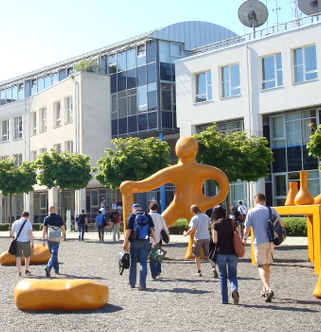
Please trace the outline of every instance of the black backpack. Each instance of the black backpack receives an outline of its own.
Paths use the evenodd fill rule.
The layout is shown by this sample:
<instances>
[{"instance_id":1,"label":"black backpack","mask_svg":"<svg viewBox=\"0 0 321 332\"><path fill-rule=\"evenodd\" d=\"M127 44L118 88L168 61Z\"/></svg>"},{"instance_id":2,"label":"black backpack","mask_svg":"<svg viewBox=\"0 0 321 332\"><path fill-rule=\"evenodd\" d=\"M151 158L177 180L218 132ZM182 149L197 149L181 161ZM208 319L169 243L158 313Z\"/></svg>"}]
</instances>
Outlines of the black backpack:
<instances>
[{"instance_id":1,"label":"black backpack","mask_svg":"<svg viewBox=\"0 0 321 332\"><path fill-rule=\"evenodd\" d=\"M118 256L119 274L122 275L124 270L124 269L128 269L130 265L130 257L129 253L123 250L119 252Z\"/></svg>"},{"instance_id":2,"label":"black backpack","mask_svg":"<svg viewBox=\"0 0 321 332\"><path fill-rule=\"evenodd\" d=\"M278 246L279 245L286 239L286 232L284 228L280 225L279 221L276 216L272 213L271 207L268 207L269 211L269 216L267 228L269 240L271 242Z\"/></svg>"}]
</instances>

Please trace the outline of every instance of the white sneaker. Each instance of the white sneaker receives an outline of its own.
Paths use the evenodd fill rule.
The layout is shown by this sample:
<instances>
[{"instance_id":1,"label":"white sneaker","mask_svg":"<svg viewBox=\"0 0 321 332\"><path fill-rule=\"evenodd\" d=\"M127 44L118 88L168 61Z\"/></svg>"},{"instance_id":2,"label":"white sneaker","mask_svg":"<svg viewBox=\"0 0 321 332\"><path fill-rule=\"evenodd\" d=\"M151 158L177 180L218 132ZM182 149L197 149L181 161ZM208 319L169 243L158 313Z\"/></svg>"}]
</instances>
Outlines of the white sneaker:
<instances>
[{"instance_id":1,"label":"white sneaker","mask_svg":"<svg viewBox=\"0 0 321 332\"><path fill-rule=\"evenodd\" d=\"M202 277L202 273L199 272L194 275L197 276Z\"/></svg>"}]
</instances>

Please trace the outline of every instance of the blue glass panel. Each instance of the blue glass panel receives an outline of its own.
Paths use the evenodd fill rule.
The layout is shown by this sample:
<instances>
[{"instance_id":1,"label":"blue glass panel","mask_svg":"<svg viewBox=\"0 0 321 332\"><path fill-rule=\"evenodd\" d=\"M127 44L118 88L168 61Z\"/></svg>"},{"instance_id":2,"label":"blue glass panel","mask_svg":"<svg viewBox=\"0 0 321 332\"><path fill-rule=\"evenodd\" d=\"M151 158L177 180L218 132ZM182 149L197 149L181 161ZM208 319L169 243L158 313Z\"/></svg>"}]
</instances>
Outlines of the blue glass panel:
<instances>
[{"instance_id":1,"label":"blue glass panel","mask_svg":"<svg viewBox=\"0 0 321 332\"><path fill-rule=\"evenodd\" d=\"M147 63L153 62L156 61L156 43L155 41L151 41L147 43Z\"/></svg>"},{"instance_id":2,"label":"blue glass panel","mask_svg":"<svg viewBox=\"0 0 321 332\"><path fill-rule=\"evenodd\" d=\"M121 72L123 73L118 73L118 91L122 91L126 90L126 72Z\"/></svg>"},{"instance_id":3,"label":"blue glass panel","mask_svg":"<svg viewBox=\"0 0 321 332\"><path fill-rule=\"evenodd\" d=\"M173 127L172 117L172 113L170 112L162 112L162 129L168 128L166 129L172 129Z\"/></svg>"},{"instance_id":4,"label":"blue glass panel","mask_svg":"<svg viewBox=\"0 0 321 332\"><path fill-rule=\"evenodd\" d=\"M151 112L153 113L149 113L148 116L149 127L150 131L152 129L157 129L157 112Z\"/></svg>"},{"instance_id":5,"label":"blue glass panel","mask_svg":"<svg viewBox=\"0 0 321 332\"><path fill-rule=\"evenodd\" d=\"M128 131L129 133L136 132L137 132L137 116L130 116L132 117L128 117Z\"/></svg>"},{"instance_id":6,"label":"blue glass panel","mask_svg":"<svg viewBox=\"0 0 321 332\"><path fill-rule=\"evenodd\" d=\"M25 96L26 98L30 96L31 94L30 80L26 80L28 81L25 81Z\"/></svg>"},{"instance_id":7,"label":"blue glass panel","mask_svg":"<svg viewBox=\"0 0 321 332\"><path fill-rule=\"evenodd\" d=\"M287 149L288 167L288 171L298 171L302 170L302 163L301 146L294 146L292 147L288 147Z\"/></svg>"},{"instance_id":8,"label":"blue glass panel","mask_svg":"<svg viewBox=\"0 0 321 332\"><path fill-rule=\"evenodd\" d=\"M117 91L117 74L114 74L110 76L111 94L112 93L118 92Z\"/></svg>"},{"instance_id":9,"label":"blue glass panel","mask_svg":"<svg viewBox=\"0 0 321 332\"><path fill-rule=\"evenodd\" d=\"M150 83L156 82L156 63L152 63L154 64L150 64L146 67L148 68L147 71L148 71L147 74L147 81L148 85Z\"/></svg>"},{"instance_id":10,"label":"blue glass panel","mask_svg":"<svg viewBox=\"0 0 321 332\"><path fill-rule=\"evenodd\" d=\"M10 87L6 88L6 99L10 99L11 101L12 97L12 89L13 88Z\"/></svg>"},{"instance_id":11,"label":"blue glass panel","mask_svg":"<svg viewBox=\"0 0 321 332\"><path fill-rule=\"evenodd\" d=\"M294 65L299 65L303 64L302 50L301 48L299 49L294 50Z\"/></svg>"},{"instance_id":12,"label":"blue glass panel","mask_svg":"<svg viewBox=\"0 0 321 332\"><path fill-rule=\"evenodd\" d=\"M45 78L45 88L47 88L51 86L51 75L46 75Z\"/></svg>"},{"instance_id":13,"label":"blue glass panel","mask_svg":"<svg viewBox=\"0 0 321 332\"><path fill-rule=\"evenodd\" d=\"M310 156L308 156L308 151L306 148L306 146L302 146L303 154L303 169L306 170L318 169L319 166L318 159Z\"/></svg>"},{"instance_id":14,"label":"blue glass panel","mask_svg":"<svg viewBox=\"0 0 321 332\"><path fill-rule=\"evenodd\" d=\"M118 68L118 72L126 70L126 53L125 51L123 52L118 53L117 60Z\"/></svg>"},{"instance_id":15,"label":"blue glass panel","mask_svg":"<svg viewBox=\"0 0 321 332\"><path fill-rule=\"evenodd\" d=\"M147 85L147 70L146 66L140 66L142 67L137 67L137 86Z\"/></svg>"},{"instance_id":16,"label":"blue glass panel","mask_svg":"<svg viewBox=\"0 0 321 332\"><path fill-rule=\"evenodd\" d=\"M142 131L147 130L147 114L140 114L138 117L138 131Z\"/></svg>"},{"instance_id":17,"label":"blue glass panel","mask_svg":"<svg viewBox=\"0 0 321 332\"><path fill-rule=\"evenodd\" d=\"M155 110L157 110L157 95L156 91L150 91L152 92L148 92L148 111Z\"/></svg>"},{"instance_id":18,"label":"blue glass panel","mask_svg":"<svg viewBox=\"0 0 321 332\"><path fill-rule=\"evenodd\" d=\"M160 63L160 79L162 80L171 81L171 64L169 63Z\"/></svg>"},{"instance_id":19,"label":"blue glass panel","mask_svg":"<svg viewBox=\"0 0 321 332\"><path fill-rule=\"evenodd\" d=\"M100 73L105 74L107 74L107 69L106 58L107 56L105 55L103 56L101 56L100 61Z\"/></svg>"},{"instance_id":20,"label":"blue glass panel","mask_svg":"<svg viewBox=\"0 0 321 332\"><path fill-rule=\"evenodd\" d=\"M60 81L66 78L67 76L66 71L67 70L63 69L59 71L59 81Z\"/></svg>"},{"instance_id":21,"label":"blue glass panel","mask_svg":"<svg viewBox=\"0 0 321 332\"><path fill-rule=\"evenodd\" d=\"M166 110L171 111L172 109L171 92L170 90L161 90L161 108L162 110Z\"/></svg>"},{"instance_id":22,"label":"blue glass panel","mask_svg":"<svg viewBox=\"0 0 321 332\"><path fill-rule=\"evenodd\" d=\"M304 80L303 71L303 66L298 66L294 68L295 80L295 82L302 82Z\"/></svg>"},{"instance_id":23,"label":"blue glass panel","mask_svg":"<svg viewBox=\"0 0 321 332\"><path fill-rule=\"evenodd\" d=\"M285 153L286 155L286 149L284 148L275 148L277 149L272 149L274 161L272 164L273 173L284 172L286 172L286 158Z\"/></svg>"},{"instance_id":24,"label":"blue glass panel","mask_svg":"<svg viewBox=\"0 0 321 332\"><path fill-rule=\"evenodd\" d=\"M281 53L277 54L276 55L276 69L281 69L282 67L282 60Z\"/></svg>"},{"instance_id":25,"label":"blue glass panel","mask_svg":"<svg viewBox=\"0 0 321 332\"><path fill-rule=\"evenodd\" d=\"M58 82L58 73L53 73L52 76L52 84L54 84Z\"/></svg>"},{"instance_id":26,"label":"blue glass panel","mask_svg":"<svg viewBox=\"0 0 321 332\"><path fill-rule=\"evenodd\" d=\"M12 88L12 99L15 100L20 99L24 99L24 84L19 84L19 99L18 96L18 89L16 85L15 84Z\"/></svg>"},{"instance_id":27,"label":"blue glass panel","mask_svg":"<svg viewBox=\"0 0 321 332\"><path fill-rule=\"evenodd\" d=\"M112 136L117 136L118 134L118 129L117 131L118 125L118 120L116 119L114 120L112 120Z\"/></svg>"},{"instance_id":28,"label":"blue glass panel","mask_svg":"<svg viewBox=\"0 0 321 332\"><path fill-rule=\"evenodd\" d=\"M127 117L125 118L119 119L119 135L124 134L126 134L128 132L127 125Z\"/></svg>"},{"instance_id":29,"label":"blue glass panel","mask_svg":"<svg viewBox=\"0 0 321 332\"><path fill-rule=\"evenodd\" d=\"M137 85L136 80L137 82L136 75L136 69L132 69L127 71L127 89L131 89L136 87Z\"/></svg>"},{"instance_id":30,"label":"blue glass panel","mask_svg":"<svg viewBox=\"0 0 321 332\"><path fill-rule=\"evenodd\" d=\"M238 63L237 65L235 65L231 66L231 88L236 87L240 85L239 66Z\"/></svg>"},{"instance_id":31,"label":"blue glass panel","mask_svg":"<svg viewBox=\"0 0 321 332\"><path fill-rule=\"evenodd\" d=\"M263 59L262 67L263 71L263 80L268 80L275 79L275 77L274 72L275 74L274 65L274 56L270 56Z\"/></svg>"},{"instance_id":32,"label":"blue glass panel","mask_svg":"<svg viewBox=\"0 0 321 332\"><path fill-rule=\"evenodd\" d=\"M136 50L134 47L133 49L127 50L127 69L130 69L135 67L136 65Z\"/></svg>"},{"instance_id":33,"label":"blue glass panel","mask_svg":"<svg viewBox=\"0 0 321 332\"><path fill-rule=\"evenodd\" d=\"M316 61L316 50L315 46L305 47L305 55L306 71L311 71L316 70L317 66Z\"/></svg>"},{"instance_id":34,"label":"blue glass panel","mask_svg":"<svg viewBox=\"0 0 321 332\"><path fill-rule=\"evenodd\" d=\"M38 78L38 92L42 91L44 88L44 78L42 77L40 78Z\"/></svg>"},{"instance_id":35,"label":"blue glass panel","mask_svg":"<svg viewBox=\"0 0 321 332\"><path fill-rule=\"evenodd\" d=\"M108 72L109 74L116 73L117 68L116 55L117 54L112 54L114 55L109 55L108 58Z\"/></svg>"}]
</instances>

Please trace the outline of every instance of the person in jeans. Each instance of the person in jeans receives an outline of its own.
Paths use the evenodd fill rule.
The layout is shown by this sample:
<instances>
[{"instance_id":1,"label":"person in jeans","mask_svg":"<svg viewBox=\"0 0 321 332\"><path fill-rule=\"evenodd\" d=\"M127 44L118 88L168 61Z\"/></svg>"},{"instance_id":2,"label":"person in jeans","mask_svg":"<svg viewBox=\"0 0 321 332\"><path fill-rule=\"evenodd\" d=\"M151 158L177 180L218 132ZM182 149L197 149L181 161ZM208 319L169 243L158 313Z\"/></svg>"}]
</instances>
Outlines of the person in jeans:
<instances>
[{"instance_id":1,"label":"person in jeans","mask_svg":"<svg viewBox=\"0 0 321 332\"><path fill-rule=\"evenodd\" d=\"M105 217L102 212L101 210L100 210L98 215L96 216L95 221L95 227L96 225L98 227L98 231L99 241L104 241L104 221Z\"/></svg>"},{"instance_id":2,"label":"person in jeans","mask_svg":"<svg viewBox=\"0 0 321 332\"><path fill-rule=\"evenodd\" d=\"M128 217L127 221L125 238L122 247L125 248L127 247L129 240L130 242L130 262L129 279L129 283L132 288L135 288L136 283L137 265L138 258L140 265L140 278L139 283L140 285L139 290L146 290L147 264L148 254L150 247L149 238L144 240L130 239L130 235L131 235L134 229L134 225L135 219L137 214L142 214L142 210L140 204L136 203L132 205L132 213ZM156 236L154 228L154 224L151 217L147 215L148 220L151 233L154 241L153 242L152 247L156 247L156 241L155 243Z\"/></svg>"},{"instance_id":3,"label":"person in jeans","mask_svg":"<svg viewBox=\"0 0 321 332\"><path fill-rule=\"evenodd\" d=\"M161 214L157 213L159 206L156 202L152 202L149 207L150 211L149 214L154 222L156 238L155 241L160 248L160 243L162 238L161 233L163 229L169 237L169 231L165 221ZM161 267L161 263L159 263L151 259L150 260L150 266L152 278L152 280L156 280L157 278L161 273L162 272ZM152 240L150 240L151 245L152 244Z\"/></svg>"},{"instance_id":4,"label":"person in jeans","mask_svg":"<svg viewBox=\"0 0 321 332\"><path fill-rule=\"evenodd\" d=\"M212 232L213 242L216 243L217 257L217 264L219 269L221 300L222 304L228 304L228 296L227 279L229 279L232 292L232 296L235 305L239 303L238 281L237 276L237 270L238 258L235 252L233 243L234 229L240 234L239 229L235 226L235 222L231 219L226 217L224 209L220 206L216 206L213 211L213 220L214 222Z\"/></svg>"},{"instance_id":5,"label":"person in jeans","mask_svg":"<svg viewBox=\"0 0 321 332\"><path fill-rule=\"evenodd\" d=\"M87 223L87 217L84 210L82 210L82 212L79 216L78 229L78 233L79 241L84 241L84 238L85 226Z\"/></svg>"},{"instance_id":6,"label":"person in jeans","mask_svg":"<svg viewBox=\"0 0 321 332\"><path fill-rule=\"evenodd\" d=\"M117 235L117 240L120 240L120 226L121 218L119 212L116 210L112 210L112 211L109 216L109 220L112 224L113 237L113 241L116 241L116 233Z\"/></svg>"},{"instance_id":7,"label":"person in jeans","mask_svg":"<svg viewBox=\"0 0 321 332\"><path fill-rule=\"evenodd\" d=\"M49 207L49 215L45 217L43 225L42 242L45 247L45 239L47 235L47 241L49 249L51 255L45 269L46 275L48 277L50 277L51 270L53 267L55 274L59 274L58 252L61 240L65 240L65 227L62 219L60 215L56 214L56 210L54 205ZM53 239L49 238L48 233L50 226L59 227L61 232L61 237Z\"/></svg>"},{"instance_id":8,"label":"person in jeans","mask_svg":"<svg viewBox=\"0 0 321 332\"><path fill-rule=\"evenodd\" d=\"M31 273L29 269L30 260L31 252L31 248L34 248L34 240L32 231L33 231L32 225L29 220L29 212L25 211L22 214L20 219L15 221L12 225L11 234L12 238L16 238L17 234L22 226L24 223L24 225L17 239L16 245L17 249L16 254L16 264L18 276L21 276L21 257L23 252L25 259L25 274L27 275Z\"/></svg>"}]
</instances>

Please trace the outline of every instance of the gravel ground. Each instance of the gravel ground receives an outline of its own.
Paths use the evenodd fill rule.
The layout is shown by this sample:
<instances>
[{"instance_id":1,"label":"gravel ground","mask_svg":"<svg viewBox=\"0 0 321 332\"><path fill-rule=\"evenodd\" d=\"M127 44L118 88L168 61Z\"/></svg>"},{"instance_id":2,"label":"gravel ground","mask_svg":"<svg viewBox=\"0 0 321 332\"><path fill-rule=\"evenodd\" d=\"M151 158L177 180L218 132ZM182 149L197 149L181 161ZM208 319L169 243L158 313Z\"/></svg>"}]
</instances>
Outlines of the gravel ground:
<instances>
[{"instance_id":1,"label":"gravel ground","mask_svg":"<svg viewBox=\"0 0 321 332\"><path fill-rule=\"evenodd\" d=\"M240 305L220 305L219 280L213 278L209 264L203 260L202 265L203 277L194 277L196 270L194 261L183 259L187 245L183 243L168 244L165 248L168 258L163 264L162 278L151 282L149 273L147 284L148 290L131 289L128 284L128 269L121 277L118 273L117 255L121 247L121 242L107 242L101 243L94 240L80 242L74 239L61 243L59 254L61 275L57 276L53 274L54 278L74 278L89 279L106 284L110 291L109 303L102 308L94 310L71 312L43 312L19 311L15 305L13 294L14 287L23 277L16 277L16 266L0 266L1 279L0 294L0 325L3 331L141 331L233 331L241 328L250 331L321 331L321 301L312 295L318 279L313 272L313 264L307 262L307 246L285 246L277 249L275 264L272 268L272 286L275 292L274 302L266 304L260 296L261 285L256 267L250 264L250 251L248 246L245 258L241 259L238 268L240 300ZM29 278L45 278L44 265L31 266L32 274ZM7 250L10 238L0 238L0 252Z\"/></svg>"}]
</instances>

